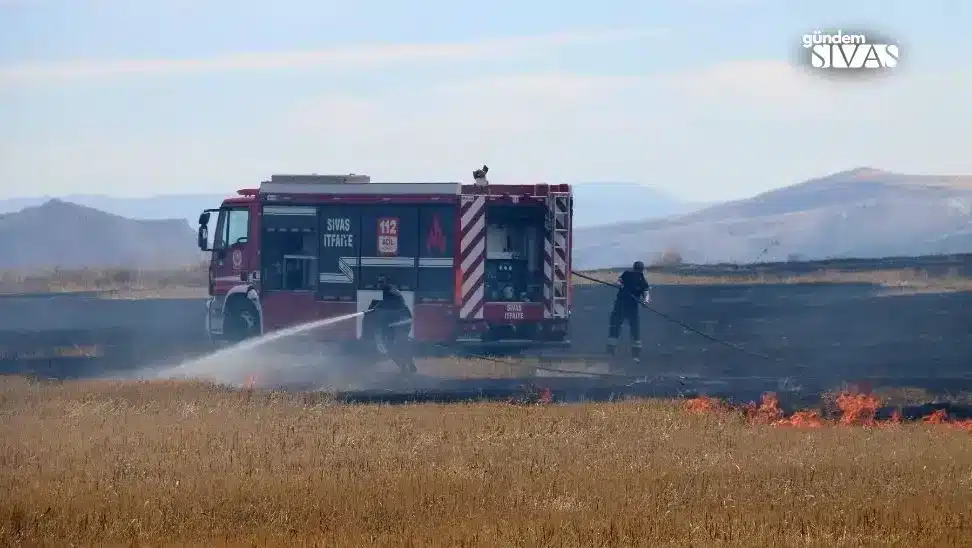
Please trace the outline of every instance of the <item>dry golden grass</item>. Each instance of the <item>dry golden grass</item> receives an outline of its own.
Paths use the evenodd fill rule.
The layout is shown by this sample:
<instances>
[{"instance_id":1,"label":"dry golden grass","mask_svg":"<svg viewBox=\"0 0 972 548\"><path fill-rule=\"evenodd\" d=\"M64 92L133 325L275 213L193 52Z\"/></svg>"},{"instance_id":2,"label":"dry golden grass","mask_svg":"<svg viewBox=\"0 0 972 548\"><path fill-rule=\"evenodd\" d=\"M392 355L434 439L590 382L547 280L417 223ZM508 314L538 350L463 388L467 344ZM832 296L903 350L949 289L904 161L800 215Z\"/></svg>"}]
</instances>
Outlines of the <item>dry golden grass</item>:
<instances>
[{"instance_id":1,"label":"dry golden grass","mask_svg":"<svg viewBox=\"0 0 972 548\"><path fill-rule=\"evenodd\" d=\"M161 270L97 269L57 269L49 272L29 273L6 271L0 273L0 294L35 293L67 293L85 291L99 292L103 298L126 299L167 298L204 298L207 294L207 264L201 264L178 269ZM940 273L932 273L921 268L907 269L884 269L848 271L832 268L826 268L806 274L776 273L768 272L751 275L737 275L729 272L717 275L698 275L686 273L649 272L649 279L653 284L680 285L790 284L805 283L867 283L885 287L891 292L947 292L972 290L972 278L961 276L956 268ZM613 283L621 272L612 268L585 272L596 279ZM574 284L581 286L593 284L588 280L574 275Z\"/></svg>"},{"instance_id":2,"label":"dry golden grass","mask_svg":"<svg viewBox=\"0 0 972 548\"><path fill-rule=\"evenodd\" d=\"M647 276L651 283L662 285L718 285L801 284L805 283L832 284L862 283L880 286L894 292L941 292L972 291L972 278L960 276L956 269L942 275L935 275L920 269L893 269L866 271L845 271L833 269L827 269L806 274L764 273L749 275L734 275L730 274L714 276L649 272ZM598 270L584 273L595 279L612 283L616 283L620 270ZM578 285L591 285L595 282L574 275L573 284Z\"/></svg>"},{"instance_id":3,"label":"dry golden grass","mask_svg":"<svg viewBox=\"0 0 972 548\"><path fill-rule=\"evenodd\" d=\"M206 296L208 264L202 264L164 270L141 270L121 268L55 269L43 272L0 271L0 294L35 293L66 293L88 291L99 292L110 298L168 298Z\"/></svg>"},{"instance_id":4,"label":"dry golden grass","mask_svg":"<svg viewBox=\"0 0 972 548\"><path fill-rule=\"evenodd\" d=\"M75 383L39 385L7 378L0 388L0 537L6 545L198 545L256 544L344 546L399 545L695 546L876 545L923 546L968 545L972 540L972 437L953 428L919 425L872 429L828 427L809 431L748 425L739 417L688 414L671 402L530 406L494 404L387 406L343 406L312 395L236 392L194 383Z\"/></svg>"}]
</instances>

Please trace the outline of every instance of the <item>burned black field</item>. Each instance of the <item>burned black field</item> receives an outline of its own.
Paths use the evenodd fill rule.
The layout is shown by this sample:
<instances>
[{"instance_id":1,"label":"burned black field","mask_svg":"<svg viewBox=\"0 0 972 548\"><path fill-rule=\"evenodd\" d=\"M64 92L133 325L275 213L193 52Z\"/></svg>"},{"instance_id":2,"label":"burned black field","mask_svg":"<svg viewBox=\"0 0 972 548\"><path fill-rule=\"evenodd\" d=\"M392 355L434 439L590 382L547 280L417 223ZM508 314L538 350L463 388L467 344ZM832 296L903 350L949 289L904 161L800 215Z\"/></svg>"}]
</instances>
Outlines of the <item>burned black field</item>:
<instances>
[{"instance_id":1,"label":"burned black field","mask_svg":"<svg viewBox=\"0 0 972 548\"><path fill-rule=\"evenodd\" d=\"M744 395L773 386L784 391L794 387L812 392L847 383L910 386L942 392L972 388L969 358L972 354L972 284L968 284L968 260L932 265L921 259L890 259L839 264L802 263L756 267L682 267L652 272L652 307L662 314L643 311L642 336L645 346L643 364L623 371L630 376L656 378L659 393L710 390L723 395ZM0 298L0 373L60 378L90 377L123 372L154 363L171 363L209 348L202 329L203 298L103 298L96 294L49 293L42 295L10 295ZM547 366L573 370L590 366L601 372L608 320L614 289L587 283L575 285L570 350L549 356ZM445 367L440 357L419 372L438 377L533 376L532 359L518 360L526 367L494 367L476 372L476 360L463 359ZM668 316L729 345L719 344L661 316ZM502 361L516 363L517 357L503 357Z\"/></svg>"}]
</instances>

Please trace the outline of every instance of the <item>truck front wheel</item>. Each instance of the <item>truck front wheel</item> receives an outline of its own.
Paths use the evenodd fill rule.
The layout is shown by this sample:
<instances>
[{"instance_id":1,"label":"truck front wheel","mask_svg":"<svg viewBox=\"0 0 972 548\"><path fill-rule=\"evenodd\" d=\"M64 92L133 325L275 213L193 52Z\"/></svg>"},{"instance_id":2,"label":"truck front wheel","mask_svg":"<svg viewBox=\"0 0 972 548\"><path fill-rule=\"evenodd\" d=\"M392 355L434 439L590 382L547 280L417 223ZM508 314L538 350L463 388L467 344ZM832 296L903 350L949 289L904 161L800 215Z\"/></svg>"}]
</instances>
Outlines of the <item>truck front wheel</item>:
<instances>
[{"instance_id":1,"label":"truck front wheel","mask_svg":"<svg viewBox=\"0 0 972 548\"><path fill-rule=\"evenodd\" d=\"M260 327L259 315L255 307L251 301L242 295L238 297L231 298L227 304L224 319L224 332L226 337L229 341L234 343L259 335Z\"/></svg>"}]
</instances>

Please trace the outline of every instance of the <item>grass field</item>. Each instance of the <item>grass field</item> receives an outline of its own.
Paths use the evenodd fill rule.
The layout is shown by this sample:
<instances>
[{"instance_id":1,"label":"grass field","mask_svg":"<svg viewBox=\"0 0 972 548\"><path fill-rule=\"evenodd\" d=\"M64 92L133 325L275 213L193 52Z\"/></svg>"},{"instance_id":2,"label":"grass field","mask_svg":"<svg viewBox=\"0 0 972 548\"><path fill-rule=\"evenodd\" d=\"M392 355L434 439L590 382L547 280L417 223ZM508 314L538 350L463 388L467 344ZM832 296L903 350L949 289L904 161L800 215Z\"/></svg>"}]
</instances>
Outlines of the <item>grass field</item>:
<instances>
[{"instance_id":1,"label":"grass field","mask_svg":"<svg viewBox=\"0 0 972 548\"><path fill-rule=\"evenodd\" d=\"M880 259L870 260L868 266L832 264L826 261L811 263L794 263L798 265L813 264L818 266L811 270L792 268L786 263L773 264L760 269L749 268L740 273L736 265L726 265L722 268L701 267L707 274L699 272L700 267L692 265L652 266L647 275L651 284L662 285L792 284L803 283L867 283L891 289L911 292L934 291L972 291L972 279L959 268L925 264L921 258L914 258L912 267L888 267ZM39 272L0 271L0 294L96 292L105 298L133 299L146 298L204 298L207 294L207 264L164 270L142 270L115 268L61 269ZM615 282L620 272L617 268L585 271L590 276L602 281ZM582 286L594 283L575 275L573 283Z\"/></svg>"},{"instance_id":2,"label":"grass field","mask_svg":"<svg viewBox=\"0 0 972 548\"><path fill-rule=\"evenodd\" d=\"M821 284L852 283L871 284L895 291L919 292L926 291L943 292L966 291L972 290L972 278L962 276L955 272L940 274L934 274L918 269L883 269L852 272L833 269L824 269L808 273L780 273L700 275L657 272L647 274L650 283L658 285L716 285L799 284ZM584 273L592 278L611 283L616 283L621 270L598 270ZM574 285L590 285L596 283L574 275Z\"/></svg>"},{"instance_id":3,"label":"grass field","mask_svg":"<svg viewBox=\"0 0 972 548\"><path fill-rule=\"evenodd\" d=\"M195 383L95 383L35 384L20 378L0 379L0 537L6 545L219 545L256 544L350 546L392 545L549 546L663 545L670 546L846 546L854 545L943 546L972 543L972 435L947 425L895 424L868 428L829 426L805 429L761 424L736 413L708 412L708 402L683 403L648 401L577 405L470 404L466 405L356 406L337 404L319 395L236 391Z\"/></svg>"}]
</instances>

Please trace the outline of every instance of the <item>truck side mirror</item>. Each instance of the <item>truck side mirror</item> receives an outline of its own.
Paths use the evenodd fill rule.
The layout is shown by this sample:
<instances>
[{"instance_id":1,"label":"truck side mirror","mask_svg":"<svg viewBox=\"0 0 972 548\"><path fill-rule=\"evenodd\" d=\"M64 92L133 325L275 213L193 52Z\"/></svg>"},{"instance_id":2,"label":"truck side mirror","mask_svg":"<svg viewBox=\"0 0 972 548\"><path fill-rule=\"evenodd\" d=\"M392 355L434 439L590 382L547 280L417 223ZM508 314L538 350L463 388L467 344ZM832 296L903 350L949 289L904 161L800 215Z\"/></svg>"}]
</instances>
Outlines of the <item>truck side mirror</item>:
<instances>
[{"instance_id":1,"label":"truck side mirror","mask_svg":"<svg viewBox=\"0 0 972 548\"><path fill-rule=\"evenodd\" d=\"M198 219L198 223L200 226L204 226L208 225L208 222L210 218L210 212L206 211L205 211L200 214L200 215Z\"/></svg>"},{"instance_id":2,"label":"truck side mirror","mask_svg":"<svg viewBox=\"0 0 972 548\"><path fill-rule=\"evenodd\" d=\"M208 228L205 223L201 223L198 229L197 238L197 245L201 251L209 251L208 244Z\"/></svg>"}]
</instances>

